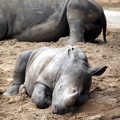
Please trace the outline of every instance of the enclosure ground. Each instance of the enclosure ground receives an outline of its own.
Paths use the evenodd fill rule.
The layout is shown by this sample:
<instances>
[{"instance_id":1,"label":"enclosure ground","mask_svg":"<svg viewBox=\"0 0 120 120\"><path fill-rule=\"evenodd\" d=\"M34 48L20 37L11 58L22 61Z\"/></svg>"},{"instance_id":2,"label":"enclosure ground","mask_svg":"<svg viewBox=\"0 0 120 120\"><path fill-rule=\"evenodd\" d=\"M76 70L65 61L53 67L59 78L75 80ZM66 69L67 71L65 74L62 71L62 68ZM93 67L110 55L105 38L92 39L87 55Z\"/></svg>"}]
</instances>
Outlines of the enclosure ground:
<instances>
[{"instance_id":1,"label":"enclosure ground","mask_svg":"<svg viewBox=\"0 0 120 120\"><path fill-rule=\"evenodd\" d=\"M87 56L92 67L105 66L105 65L108 67L106 71L103 75L95 77L93 77L93 81L91 89L91 94L90 98L87 103L86 103L78 108L75 112L76 113L68 113L64 115L55 115L51 113L51 105L49 108L45 109L40 109L36 108L35 104L31 101L30 97L25 94L19 94L12 96L7 97L2 95L5 90L11 85L12 81L12 76L16 59L19 54L25 50L34 49L45 46L56 47L60 47L64 46L64 41L59 42L55 43L56 42L44 43L46 42L36 43L20 42L14 39L13 40L5 41L1 41L0 44L0 120L36 120L34 119L41 120L95 120L120 120L120 29L118 28L111 28L109 24L108 26L109 26L107 30L107 39L108 43L104 44L102 33L97 40L99 42L93 43L95 44L89 43L77 43L76 45L80 46L85 52ZM107 11L110 8L108 7Z\"/></svg>"}]
</instances>

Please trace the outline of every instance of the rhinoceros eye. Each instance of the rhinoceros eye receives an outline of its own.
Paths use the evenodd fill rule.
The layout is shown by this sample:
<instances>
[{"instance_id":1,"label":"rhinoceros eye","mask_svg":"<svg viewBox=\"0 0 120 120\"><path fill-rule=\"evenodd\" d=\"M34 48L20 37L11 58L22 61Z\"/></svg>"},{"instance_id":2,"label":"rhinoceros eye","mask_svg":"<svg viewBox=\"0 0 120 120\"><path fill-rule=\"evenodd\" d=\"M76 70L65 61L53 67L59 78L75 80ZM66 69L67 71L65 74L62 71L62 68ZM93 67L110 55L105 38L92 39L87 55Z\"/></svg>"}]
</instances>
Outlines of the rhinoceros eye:
<instances>
[{"instance_id":1,"label":"rhinoceros eye","mask_svg":"<svg viewBox=\"0 0 120 120\"><path fill-rule=\"evenodd\" d=\"M60 85L60 90L62 87L62 85Z\"/></svg>"}]
</instances>

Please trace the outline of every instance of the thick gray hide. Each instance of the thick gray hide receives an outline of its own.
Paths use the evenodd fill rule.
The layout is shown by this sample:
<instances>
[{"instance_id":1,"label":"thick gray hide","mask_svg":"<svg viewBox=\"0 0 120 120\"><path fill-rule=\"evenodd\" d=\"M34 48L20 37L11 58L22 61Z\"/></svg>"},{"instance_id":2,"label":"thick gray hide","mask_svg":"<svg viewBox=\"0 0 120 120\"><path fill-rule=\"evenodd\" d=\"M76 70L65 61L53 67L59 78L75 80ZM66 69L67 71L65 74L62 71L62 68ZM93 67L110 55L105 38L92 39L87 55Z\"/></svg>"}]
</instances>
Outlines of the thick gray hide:
<instances>
[{"instance_id":1,"label":"thick gray hide","mask_svg":"<svg viewBox=\"0 0 120 120\"><path fill-rule=\"evenodd\" d=\"M60 38L66 36L70 36L68 41L67 44L72 44L81 41L81 42L85 42L87 41L92 42L98 37L101 32L102 28L103 30L104 41L106 42L106 20L102 7L97 3L93 0L33 0L0 0L0 40L7 38L16 38L20 41L35 41L39 42L52 41L56 41Z\"/></svg>"},{"instance_id":2,"label":"thick gray hide","mask_svg":"<svg viewBox=\"0 0 120 120\"><path fill-rule=\"evenodd\" d=\"M99 75L103 74L107 67L106 66L102 67L95 68L91 68L89 64L86 56L84 52L79 47L75 46L66 46L61 48L57 48L45 47L31 51L27 51L21 54L17 59L14 71L13 80L13 86L4 93L4 95L10 95L18 93L19 88L21 84L24 84L24 87L28 95L31 96L33 102L40 108L44 108L48 107L51 103L52 101L52 112L55 113L63 114L64 113L69 112L76 106L80 105L88 100L89 96L90 88L92 80L92 75Z\"/></svg>"}]
</instances>

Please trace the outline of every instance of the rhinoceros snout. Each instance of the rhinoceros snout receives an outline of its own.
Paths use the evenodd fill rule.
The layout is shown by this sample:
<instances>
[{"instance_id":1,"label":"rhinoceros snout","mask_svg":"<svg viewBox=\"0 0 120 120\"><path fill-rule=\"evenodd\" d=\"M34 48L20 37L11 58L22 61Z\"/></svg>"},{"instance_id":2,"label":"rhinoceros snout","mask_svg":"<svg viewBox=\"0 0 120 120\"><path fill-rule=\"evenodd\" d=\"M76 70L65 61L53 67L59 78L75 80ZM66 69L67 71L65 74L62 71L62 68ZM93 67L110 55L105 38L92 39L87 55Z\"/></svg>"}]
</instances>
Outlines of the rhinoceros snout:
<instances>
[{"instance_id":1,"label":"rhinoceros snout","mask_svg":"<svg viewBox=\"0 0 120 120\"><path fill-rule=\"evenodd\" d=\"M52 108L52 113L55 114L63 114L67 112L67 108L63 108L63 107L57 105L53 105Z\"/></svg>"},{"instance_id":2,"label":"rhinoceros snout","mask_svg":"<svg viewBox=\"0 0 120 120\"><path fill-rule=\"evenodd\" d=\"M69 108L73 107L75 103L78 96L78 92L74 92L74 93L66 95L60 102L57 102L57 104L52 104L52 113L57 114L63 114L68 112L69 110Z\"/></svg>"}]
</instances>

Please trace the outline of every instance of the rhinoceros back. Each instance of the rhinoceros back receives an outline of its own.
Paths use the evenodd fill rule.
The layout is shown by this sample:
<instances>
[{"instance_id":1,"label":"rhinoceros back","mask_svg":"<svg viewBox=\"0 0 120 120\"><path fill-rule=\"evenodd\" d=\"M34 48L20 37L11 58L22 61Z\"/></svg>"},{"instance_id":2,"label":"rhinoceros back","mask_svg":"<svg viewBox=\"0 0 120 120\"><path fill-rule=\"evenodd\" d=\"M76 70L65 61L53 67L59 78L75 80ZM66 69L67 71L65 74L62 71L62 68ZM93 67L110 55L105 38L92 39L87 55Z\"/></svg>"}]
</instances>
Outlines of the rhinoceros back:
<instances>
[{"instance_id":1,"label":"rhinoceros back","mask_svg":"<svg viewBox=\"0 0 120 120\"><path fill-rule=\"evenodd\" d=\"M48 20L52 18L52 17L58 21L60 13L62 10L63 6L65 2L65 0L32 0L0 0L0 15L3 15L8 24L8 32L6 37L8 37L8 38L14 35L20 34L22 31L27 30L27 29L37 25L40 24L46 23ZM59 14L58 15L57 17L53 17L57 15L53 15L55 14Z\"/></svg>"},{"instance_id":2,"label":"rhinoceros back","mask_svg":"<svg viewBox=\"0 0 120 120\"><path fill-rule=\"evenodd\" d=\"M37 83L38 82L47 86L52 90L54 87L56 82L59 78L67 64L69 60L68 52L69 46L61 48L47 48L47 47L36 50L32 53L29 59L26 69L25 86L27 91L29 95L32 95L32 91L33 93L35 83Z\"/></svg>"}]
</instances>

